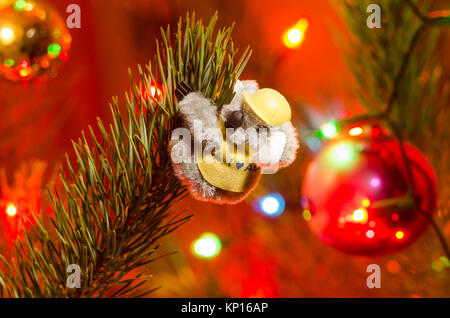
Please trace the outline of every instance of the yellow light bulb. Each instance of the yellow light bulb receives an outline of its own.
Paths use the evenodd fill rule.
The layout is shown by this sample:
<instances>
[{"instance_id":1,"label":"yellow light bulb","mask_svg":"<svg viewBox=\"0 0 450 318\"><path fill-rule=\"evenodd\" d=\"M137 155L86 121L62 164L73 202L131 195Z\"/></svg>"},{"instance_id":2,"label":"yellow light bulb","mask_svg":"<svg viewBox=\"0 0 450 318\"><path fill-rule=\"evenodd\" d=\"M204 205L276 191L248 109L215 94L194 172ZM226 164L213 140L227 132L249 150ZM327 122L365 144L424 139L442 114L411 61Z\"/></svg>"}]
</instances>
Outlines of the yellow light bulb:
<instances>
[{"instance_id":1,"label":"yellow light bulb","mask_svg":"<svg viewBox=\"0 0 450 318\"><path fill-rule=\"evenodd\" d=\"M4 27L0 29L0 42L4 45L8 45L12 44L15 40L16 39L16 35L12 28L6 27Z\"/></svg>"},{"instance_id":2,"label":"yellow light bulb","mask_svg":"<svg viewBox=\"0 0 450 318\"><path fill-rule=\"evenodd\" d=\"M19 73L21 77L27 77L30 73L30 72L29 68L24 68L20 70Z\"/></svg>"},{"instance_id":3,"label":"yellow light bulb","mask_svg":"<svg viewBox=\"0 0 450 318\"><path fill-rule=\"evenodd\" d=\"M358 209L353 212L352 219L353 221L359 223L363 223L367 221L368 215L367 217L367 212L365 209L361 208L359 209Z\"/></svg>"},{"instance_id":4,"label":"yellow light bulb","mask_svg":"<svg viewBox=\"0 0 450 318\"><path fill-rule=\"evenodd\" d=\"M296 24L296 25L291 28L288 29L283 35L282 39L285 46L292 49L298 48L300 46L304 39L304 34L308 26L308 21L305 19L300 19Z\"/></svg>"},{"instance_id":5,"label":"yellow light bulb","mask_svg":"<svg viewBox=\"0 0 450 318\"><path fill-rule=\"evenodd\" d=\"M361 127L356 127L352 128L349 132L349 135L353 136L357 136L362 134L363 131Z\"/></svg>"},{"instance_id":6,"label":"yellow light bulb","mask_svg":"<svg viewBox=\"0 0 450 318\"><path fill-rule=\"evenodd\" d=\"M6 209L6 213L10 216L15 216L17 213L17 208L12 204L8 204Z\"/></svg>"},{"instance_id":7,"label":"yellow light bulb","mask_svg":"<svg viewBox=\"0 0 450 318\"><path fill-rule=\"evenodd\" d=\"M302 35L301 31L297 28L296 28L289 31L288 36L288 40L293 44L298 44L302 39Z\"/></svg>"},{"instance_id":8,"label":"yellow light bulb","mask_svg":"<svg viewBox=\"0 0 450 318\"><path fill-rule=\"evenodd\" d=\"M161 90L157 87L153 85L150 87L151 95L154 99L155 98L159 97L161 94Z\"/></svg>"},{"instance_id":9,"label":"yellow light bulb","mask_svg":"<svg viewBox=\"0 0 450 318\"><path fill-rule=\"evenodd\" d=\"M398 240L402 240L405 236L404 232L400 230L398 231L397 231L395 235Z\"/></svg>"},{"instance_id":10,"label":"yellow light bulb","mask_svg":"<svg viewBox=\"0 0 450 318\"><path fill-rule=\"evenodd\" d=\"M362 201L362 205L365 207L369 207L371 203L369 199L365 199Z\"/></svg>"}]
</instances>

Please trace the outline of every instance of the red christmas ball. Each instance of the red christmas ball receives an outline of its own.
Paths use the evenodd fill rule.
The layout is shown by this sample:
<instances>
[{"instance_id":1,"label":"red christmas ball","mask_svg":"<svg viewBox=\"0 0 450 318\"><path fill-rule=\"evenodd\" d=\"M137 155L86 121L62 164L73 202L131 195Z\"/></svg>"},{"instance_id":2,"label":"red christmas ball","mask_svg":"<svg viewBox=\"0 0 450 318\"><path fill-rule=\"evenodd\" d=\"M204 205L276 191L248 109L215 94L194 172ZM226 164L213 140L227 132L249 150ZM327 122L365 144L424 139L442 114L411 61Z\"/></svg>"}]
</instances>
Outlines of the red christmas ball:
<instances>
[{"instance_id":1,"label":"red christmas ball","mask_svg":"<svg viewBox=\"0 0 450 318\"><path fill-rule=\"evenodd\" d=\"M309 220L310 228L327 244L350 254L369 255L388 254L404 248L416 240L425 229L428 222L423 213L432 214L436 207L437 195L436 178L433 169L421 152L406 142L404 146L411 169L414 189L411 196L406 196L410 187L407 166L402 156L400 143L394 138L383 132L379 127L360 125L349 129L338 137L328 142L309 166L304 179L302 203L305 219Z\"/></svg>"}]
</instances>

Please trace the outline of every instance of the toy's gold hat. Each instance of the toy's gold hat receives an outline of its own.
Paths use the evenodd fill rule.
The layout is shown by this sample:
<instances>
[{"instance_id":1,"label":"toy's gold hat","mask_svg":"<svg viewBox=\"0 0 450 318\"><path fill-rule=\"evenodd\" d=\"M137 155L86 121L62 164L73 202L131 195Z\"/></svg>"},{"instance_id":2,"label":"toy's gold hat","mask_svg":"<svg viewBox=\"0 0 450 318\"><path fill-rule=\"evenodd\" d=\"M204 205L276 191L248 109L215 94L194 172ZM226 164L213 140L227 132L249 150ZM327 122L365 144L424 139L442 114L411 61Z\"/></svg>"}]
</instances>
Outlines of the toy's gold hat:
<instances>
[{"instance_id":1,"label":"toy's gold hat","mask_svg":"<svg viewBox=\"0 0 450 318\"><path fill-rule=\"evenodd\" d=\"M280 125L291 120L291 109L289 104L285 97L277 91L273 89L267 88L258 90L254 95L244 92L243 95L244 100L256 115L266 123L272 126Z\"/></svg>"}]
</instances>

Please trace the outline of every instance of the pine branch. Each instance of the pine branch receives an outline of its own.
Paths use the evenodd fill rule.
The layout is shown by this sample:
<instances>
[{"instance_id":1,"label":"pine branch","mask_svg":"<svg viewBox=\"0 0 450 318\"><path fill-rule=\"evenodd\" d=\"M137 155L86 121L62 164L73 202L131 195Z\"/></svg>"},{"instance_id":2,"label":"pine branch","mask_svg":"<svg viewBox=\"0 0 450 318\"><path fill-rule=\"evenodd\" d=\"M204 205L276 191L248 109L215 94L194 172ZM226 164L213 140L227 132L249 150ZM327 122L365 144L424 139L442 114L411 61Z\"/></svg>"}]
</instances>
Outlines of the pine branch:
<instances>
[{"instance_id":1,"label":"pine branch","mask_svg":"<svg viewBox=\"0 0 450 318\"><path fill-rule=\"evenodd\" d=\"M49 225L41 217L29 232L25 232L25 239L15 243L15 257L11 260L2 259L6 270L0 273L0 296L17 297L88 297L144 295L151 291L141 290L146 278L138 269L142 266L156 260L153 256L160 239L188 221L191 216L172 212L172 206L186 195L186 190L173 173L167 148L172 130L180 125L175 90L178 84L184 80L219 106L231 101L235 84L250 56L248 48L235 65L234 60L236 55L231 38L232 28L226 28L215 33L216 14L206 27L192 15L188 14L183 22L180 18L175 36L175 45L171 45L170 28L162 32L162 42L157 42L157 53L146 72L139 68L139 82L131 81L131 90L126 96L126 113L120 111L118 99L114 98L111 106L112 123L106 126L98 118L98 136L91 127L77 142L72 142L77 163L72 163L67 155L67 171L60 176L62 188L48 187L48 201L54 213ZM66 288L67 268L72 263L81 267L81 289ZM161 84L163 95L148 98L150 87L155 83Z\"/></svg>"},{"instance_id":2,"label":"pine branch","mask_svg":"<svg viewBox=\"0 0 450 318\"><path fill-rule=\"evenodd\" d=\"M425 4L419 9L413 1L402 2L394 0L390 0L379 3L381 7L382 21L381 29L369 29L366 25L367 14L366 9L370 1L359 1L351 5L345 1L345 6L341 9L350 31L350 44L348 48L348 64L355 78L360 86L358 93L363 105L371 112L369 117L376 118L385 117L392 112L391 117L398 125L405 138L419 145L427 145L428 136L422 133L435 130L449 100L449 91L444 89L446 85L440 76L440 66L435 54L440 37L447 31L443 28L433 28L437 26L445 26L444 22L449 20L448 15L437 15L433 12L424 15L429 5ZM363 120L368 115L362 115Z\"/></svg>"}]
</instances>

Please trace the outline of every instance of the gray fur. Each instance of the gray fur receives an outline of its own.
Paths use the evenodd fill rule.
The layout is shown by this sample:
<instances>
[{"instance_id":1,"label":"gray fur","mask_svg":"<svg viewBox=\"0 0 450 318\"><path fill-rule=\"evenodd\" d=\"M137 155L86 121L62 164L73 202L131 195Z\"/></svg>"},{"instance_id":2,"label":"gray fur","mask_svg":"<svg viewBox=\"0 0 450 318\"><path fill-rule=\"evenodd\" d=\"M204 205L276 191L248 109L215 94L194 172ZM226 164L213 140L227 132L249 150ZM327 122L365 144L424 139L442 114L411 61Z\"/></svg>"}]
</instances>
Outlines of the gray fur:
<instances>
[{"instance_id":1,"label":"gray fur","mask_svg":"<svg viewBox=\"0 0 450 318\"><path fill-rule=\"evenodd\" d=\"M216 188L207 182L202 176L192 153L192 143L190 139L184 138L181 140L171 139L169 143L169 149L171 153L172 161L175 173L179 179L186 183L195 197L209 199L217 198ZM188 154L189 150L191 150L190 158L186 161L185 155Z\"/></svg>"},{"instance_id":2,"label":"gray fur","mask_svg":"<svg viewBox=\"0 0 450 318\"><path fill-rule=\"evenodd\" d=\"M291 165L294 161L296 157L298 150L300 146L299 144L297 131L291 122L287 122L279 126L281 131L286 135L286 145L283 152L279 163L279 167L285 167Z\"/></svg>"},{"instance_id":3,"label":"gray fur","mask_svg":"<svg viewBox=\"0 0 450 318\"><path fill-rule=\"evenodd\" d=\"M211 128L215 131L220 127L218 117L217 106L211 104L210 100L206 98L199 92L193 92L184 97L178 105L186 126L194 137L196 142L202 143L202 141L211 142L215 147L220 147L222 140L222 136L210 133L211 130L207 130ZM202 135L194 134L194 123L196 120L202 122L203 133Z\"/></svg>"}]
</instances>

